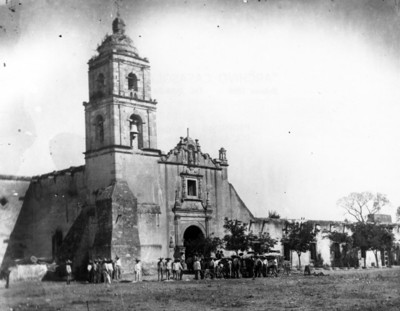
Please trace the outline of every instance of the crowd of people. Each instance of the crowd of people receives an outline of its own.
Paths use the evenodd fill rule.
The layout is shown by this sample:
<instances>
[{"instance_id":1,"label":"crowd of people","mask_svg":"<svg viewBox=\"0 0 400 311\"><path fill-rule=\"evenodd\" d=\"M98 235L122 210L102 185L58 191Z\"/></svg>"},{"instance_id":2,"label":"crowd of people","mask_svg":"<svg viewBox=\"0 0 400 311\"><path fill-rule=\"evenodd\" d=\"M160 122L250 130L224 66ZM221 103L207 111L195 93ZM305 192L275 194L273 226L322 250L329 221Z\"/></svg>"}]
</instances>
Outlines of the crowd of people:
<instances>
[{"instance_id":1,"label":"crowd of people","mask_svg":"<svg viewBox=\"0 0 400 311\"><path fill-rule=\"evenodd\" d=\"M174 280L181 280L183 272L193 273L196 280L208 278L212 279L217 278L265 277L278 275L278 262L277 257L251 256L242 256L234 255L230 257L224 257L222 251L217 253L215 257L210 257L206 258L203 256L195 255L186 260L182 259L160 258L157 265L158 271L158 280L160 281L173 279ZM283 264L282 266L287 274L289 272Z\"/></svg>"},{"instance_id":2,"label":"crowd of people","mask_svg":"<svg viewBox=\"0 0 400 311\"><path fill-rule=\"evenodd\" d=\"M111 284L112 281L117 281L121 280L121 260L117 255L114 260L107 258L101 259L89 260L87 267L87 282L95 284L100 283ZM142 281L142 267L140 259L136 259L136 263L134 267L134 277L135 281ZM68 270L67 272L67 281L68 279ZM65 266L68 267L68 264Z\"/></svg>"},{"instance_id":3,"label":"crowd of people","mask_svg":"<svg viewBox=\"0 0 400 311\"><path fill-rule=\"evenodd\" d=\"M278 262L277 257L272 256L268 257L255 255L251 256L241 254L224 257L223 251L218 251L215 256L207 257L200 255L195 255L191 256L185 260L184 254L179 258L159 258L157 263L158 281L182 280L182 275L185 273L194 275L195 280L205 279L232 278L250 277L254 278L259 277L278 276ZM121 280L121 260L117 255L114 260L109 258L90 260L87 265L87 282L95 284L100 283L111 284L112 282ZM142 281L142 267L140 259L136 259L136 263L134 267L134 281ZM67 259L66 264L67 284L70 283L72 275L72 262ZM289 274L284 264L281 263L281 267Z\"/></svg>"},{"instance_id":4,"label":"crowd of people","mask_svg":"<svg viewBox=\"0 0 400 311\"><path fill-rule=\"evenodd\" d=\"M172 262L171 258L166 258L164 261L164 258L159 258L159 260L157 264L158 276L158 281L169 280L173 279L174 280L182 280L182 275L185 270L187 270L187 266L185 260L183 259L176 259Z\"/></svg>"}]
</instances>

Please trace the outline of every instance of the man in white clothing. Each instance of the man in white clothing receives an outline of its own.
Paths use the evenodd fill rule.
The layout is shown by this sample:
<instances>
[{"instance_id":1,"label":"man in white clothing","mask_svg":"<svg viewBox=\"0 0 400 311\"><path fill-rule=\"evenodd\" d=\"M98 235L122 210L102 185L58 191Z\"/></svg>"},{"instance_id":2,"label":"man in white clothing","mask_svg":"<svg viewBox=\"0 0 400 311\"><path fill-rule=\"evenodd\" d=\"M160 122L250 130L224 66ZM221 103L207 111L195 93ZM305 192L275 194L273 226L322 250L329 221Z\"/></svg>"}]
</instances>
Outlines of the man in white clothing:
<instances>
[{"instance_id":1,"label":"man in white clothing","mask_svg":"<svg viewBox=\"0 0 400 311\"><path fill-rule=\"evenodd\" d=\"M136 263L134 269L135 277L135 281L141 281L142 279L142 268L141 263L139 259L136 259Z\"/></svg>"}]
</instances>

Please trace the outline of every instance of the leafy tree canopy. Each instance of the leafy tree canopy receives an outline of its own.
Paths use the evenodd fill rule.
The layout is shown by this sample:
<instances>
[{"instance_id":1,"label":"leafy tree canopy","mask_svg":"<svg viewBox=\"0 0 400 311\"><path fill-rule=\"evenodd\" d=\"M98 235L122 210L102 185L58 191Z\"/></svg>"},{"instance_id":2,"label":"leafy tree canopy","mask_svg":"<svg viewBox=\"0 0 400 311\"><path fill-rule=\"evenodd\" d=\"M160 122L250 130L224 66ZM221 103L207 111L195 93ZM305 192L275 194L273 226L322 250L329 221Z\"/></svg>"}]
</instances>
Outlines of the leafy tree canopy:
<instances>
[{"instance_id":1,"label":"leafy tree canopy","mask_svg":"<svg viewBox=\"0 0 400 311\"><path fill-rule=\"evenodd\" d=\"M276 211L272 210L273 211L268 211L268 218L276 219L280 219L280 216Z\"/></svg>"},{"instance_id":2,"label":"leafy tree canopy","mask_svg":"<svg viewBox=\"0 0 400 311\"><path fill-rule=\"evenodd\" d=\"M247 224L242 222L238 220L232 220L225 217L223 226L227 234L222 238L225 243L225 249L235 251L237 254L239 250L243 251L248 249L250 245L250 240L247 235Z\"/></svg>"},{"instance_id":3,"label":"leafy tree canopy","mask_svg":"<svg viewBox=\"0 0 400 311\"><path fill-rule=\"evenodd\" d=\"M249 244L256 253L260 254L268 252L277 244L278 240L271 237L269 233L265 232L261 233L263 234L257 235L249 234L248 237L250 241Z\"/></svg>"},{"instance_id":4,"label":"leafy tree canopy","mask_svg":"<svg viewBox=\"0 0 400 311\"><path fill-rule=\"evenodd\" d=\"M209 257L211 255L211 251L215 253L217 249L221 247L223 244L223 240L218 237L214 237L212 233L210 236L204 239L204 242L203 253L205 257Z\"/></svg>"},{"instance_id":5,"label":"leafy tree canopy","mask_svg":"<svg viewBox=\"0 0 400 311\"><path fill-rule=\"evenodd\" d=\"M372 223L360 223L353 224L352 229L353 233L352 237L354 241L354 246L364 250L370 250L374 251L375 255L376 261L377 266L379 266L377 255L378 250L383 249L392 249L394 241L394 236L391 230L390 226L385 226Z\"/></svg>"},{"instance_id":6,"label":"leafy tree canopy","mask_svg":"<svg viewBox=\"0 0 400 311\"><path fill-rule=\"evenodd\" d=\"M345 232L340 232L332 231L334 232L330 232L327 237L334 243L345 244L351 245L353 242L353 238L350 236Z\"/></svg>"},{"instance_id":7,"label":"leafy tree canopy","mask_svg":"<svg viewBox=\"0 0 400 311\"><path fill-rule=\"evenodd\" d=\"M247 232L248 229L247 224L242 222L238 220L232 220L225 218L224 228L227 233L223 239L226 249L234 251L238 254L239 251L243 251L247 250L251 248L257 253L261 253L268 252L278 241L270 237L269 233L265 232L259 235L256 235L251 232Z\"/></svg>"},{"instance_id":8,"label":"leafy tree canopy","mask_svg":"<svg viewBox=\"0 0 400 311\"><path fill-rule=\"evenodd\" d=\"M303 223L295 222L286 222L286 233L281 240L282 243L288 246L290 250L296 251L298 255L300 264L300 259L301 253L308 251L310 248L311 243L316 242L316 235L318 232L313 223L308 221Z\"/></svg>"},{"instance_id":9,"label":"leafy tree canopy","mask_svg":"<svg viewBox=\"0 0 400 311\"><path fill-rule=\"evenodd\" d=\"M216 237L212 234L208 237L206 237L202 236L197 239L192 240L187 242L186 247L191 250L192 250L193 254L192 255L196 254L198 255L202 254L203 256L208 257L210 256L211 252L216 252L217 249L223 245L223 241L220 238Z\"/></svg>"}]
</instances>

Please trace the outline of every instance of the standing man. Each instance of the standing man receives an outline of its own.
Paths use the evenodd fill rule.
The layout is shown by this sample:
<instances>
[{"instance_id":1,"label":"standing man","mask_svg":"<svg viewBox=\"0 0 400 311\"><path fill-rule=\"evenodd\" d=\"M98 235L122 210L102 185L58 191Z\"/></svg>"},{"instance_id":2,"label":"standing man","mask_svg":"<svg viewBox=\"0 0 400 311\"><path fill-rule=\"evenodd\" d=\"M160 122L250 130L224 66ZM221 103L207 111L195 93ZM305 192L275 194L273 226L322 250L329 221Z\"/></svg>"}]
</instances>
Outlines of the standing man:
<instances>
[{"instance_id":1,"label":"standing man","mask_svg":"<svg viewBox=\"0 0 400 311\"><path fill-rule=\"evenodd\" d=\"M157 264L158 274L158 281L163 281L164 268L165 264L163 260L163 258L159 258L159 260Z\"/></svg>"},{"instance_id":2,"label":"standing man","mask_svg":"<svg viewBox=\"0 0 400 311\"><path fill-rule=\"evenodd\" d=\"M100 259L96 259L95 262L94 267L95 279L94 283L101 283L102 272L101 271L101 263Z\"/></svg>"},{"instance_id":3,"label":"standing man","mask_svg":"<svg viewBox=\"0 0 400 311\"><path fill-rule=\"evenodd\" d=\"M66 261L66 267L67 281L67 285L69 285L72 278L72 263L68 258Z\"/></svg>"},{"instance_id":4,"label":"standing man","mask_svg":"<svg viewBox=\"0 0 400 311\"><path fill-rule=\"evenodd\" d=\"M6 282L5 287L7 290L9 287L9 281L11 270L11 266L9 266L7 267L2 270L1 269L0 275L0 279L5 279Z\"/></svg>"},{"instance_id":5,"label":"standing man","mask_svg":"<svg viewBox=\"0 0 400 311\"><path fill-rule=\"evenodd\" d=\"M240 266L240 261L238 256L236 255L232 256L233 258L232 266L233 272L233 278L239 278Z\"/></svg>"},{"instance_id":6,"label":"standing man","mask_svg":"<svg viewBox=\"0 0 400 311\"><path fill-rule=\"evenodd\" d=\"M211 257L210 260L209 264L210 274L211 279L214 279L215 275L215 266L214 257Z\"/></svg>"},{"instance_id":7,"label":"standing man","mask_svg":"<svg viewBox=\"0 0 400 311\"><path fill-rule=\"evenodd\" d=\"M93 282L93 264L92 260L89 260L87 267L88 278L88 282L91 283Z\"/></svg>"},{"instance_id":8,"label":"standing man","mask_svg":"<svg viewBox=\"0 0 400 311\"><path fill-rule=\"evenodd\" d=\"M112 260L110 259L112 258L108 258L107 263L107 271L109 275L110 279L110 284L112 280L114 275L114 264Z\"/></svg>"},{"instance_id":9,"label":"standing man","mask_svg":"<svg viewBox=\"0 0 400 311\"><path fill-rule=\"evenodd\" d=\"M273 271L271 272L276 278L277 276L277 260L276 258L272 258L269 262L269 268L268 266L269 271Z\"/></svg>"},{"instance_id":10,"label":"standing man","mask_svg":"<svg viewBox=\"0 0 400 311\"><path fill-rule=\"evenodd\" d=\"M96 258L93 262L92 270L93 276L93 283L96 284L97 282L97 280L98 266Z\"/></svg>"},{"instance_id":11,"label":"standing man","mask_svg":"<svg viewBox=\"0 0 400 311\"><path fill-rule=\"evenodd\" d=\"M201 267L201 265L199 260L196 256L193 266L193 267L195 274L195 279L198 280L200 275Z\"/></svg>"},{"instance_id":12,"label":"standing man","mask_svg":"<svg viewBox=\"0 0 400 311\"><path fill-rule=\"evenodd\" d=\"M111 280L108 269L108 263L106 258L104 258L101 267L102 267L102 271L103 279L105 285L110 284L111 284Z\"/></svg>"},{"instance_id":13,"label":"standing man","mask_svg":"<svg viewBox=\"0 0 400 311\"><path fill-rule=\"evenodd\" d=\"M166 258L167 261L166 266L167 273L165 274L167 274L166 279L169 280L171 275L172 269L172 263L170 258Z\"/></svg>"},{"instance_id":14,"label":"standing man","mask_svg":"<svg viewBox=\"0 0 400 311\"><path fill-rule=\"evenodd\" d=\"M141 263L139 259L136 259L136 263L134 268L135 276L135 281L142 281L142 268Z\"/></svg>"},{"instance_id":15,"label":"standing man","mask_svg":"<svg viewBox=\"0 0 400 311\"><path fill-rule=\"evenodd\" d=\"M117 280L121 279L121 261L119 257L117 255L115 258L115 279Z\"/></svg>"},{"instance_id":16,"label":"standing man","mask_svg":"<svg viewBox=\"0 0 400 311\"><path fill-rule=\"evenodd\" d=\"M183 269L179 259L175 259L175 261L173 265L173 269L174 275L176 280L181 280L181 274Z\"/></svg>"}]
</instances>

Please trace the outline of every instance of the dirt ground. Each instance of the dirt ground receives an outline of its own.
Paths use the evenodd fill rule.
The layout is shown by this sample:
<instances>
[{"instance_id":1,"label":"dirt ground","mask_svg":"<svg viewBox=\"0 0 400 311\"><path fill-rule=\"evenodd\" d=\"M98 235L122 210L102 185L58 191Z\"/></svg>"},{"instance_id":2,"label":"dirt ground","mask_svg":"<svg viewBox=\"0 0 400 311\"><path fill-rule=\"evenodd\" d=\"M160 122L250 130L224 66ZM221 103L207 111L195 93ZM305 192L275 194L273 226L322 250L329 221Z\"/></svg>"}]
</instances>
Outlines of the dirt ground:
<instances>
[{"instance_id":1,"label":"dirt ground","mask_svg":"<svg viewBox=\"0 0 400 311\"><path fill-rule=\"evenodd\" d=\"M137 283L126 282L114 283L110 286L102 284L87 284L73 281L68 287L65 283L57 282L20 282L12 284L10 289L0 288L0 310L14 311L25 310L94 310L98 311L113 310L197 310L331 310L400 310L400 267L369 270L323 271L327 276L305 276L301 274L273 278L211 280L192 281L192 276L187 276L186 280L162 282L152 281L145 281Z\"/></svg>"}]
</instances>

